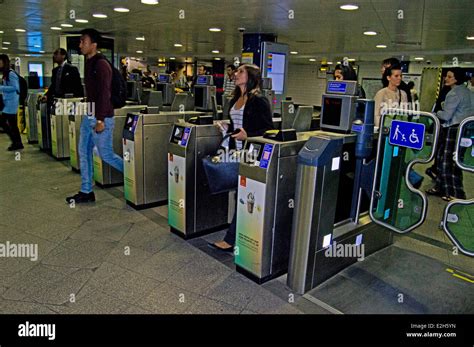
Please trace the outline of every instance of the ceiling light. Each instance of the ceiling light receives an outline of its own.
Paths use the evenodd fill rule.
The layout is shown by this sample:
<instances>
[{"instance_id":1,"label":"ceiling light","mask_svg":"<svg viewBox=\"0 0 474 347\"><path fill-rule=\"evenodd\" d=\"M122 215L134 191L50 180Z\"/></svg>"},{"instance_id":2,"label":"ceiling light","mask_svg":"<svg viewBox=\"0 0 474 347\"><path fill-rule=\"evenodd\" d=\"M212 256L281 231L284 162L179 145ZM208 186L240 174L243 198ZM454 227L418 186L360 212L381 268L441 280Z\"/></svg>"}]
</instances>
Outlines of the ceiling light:
<instances>
[{"instance_id":1,"label":"ceiling light","mask_svg":"<svg viewBox=\"0 0 474 347\"><path fill-rule=\"evenodd\" d=\"M295 55L299 53L296 51L291 51L290 54L291 54Z\"/></svg>"},{"instance_id":2,"label":"ceiling light","mask_svg":"<svg viewBox=\"0 0 474 347\"><path fill-rule=\"evenodd\" d=\"M350 58L349 57L348 62L353 62L357 59L351 58Z\"/></svg>"},{"instance_id":3,"label":"ceiling light","mask_svg":"<svg viewBox=\"0 0 474 347\"><path fill-rule=\"evenodd\" d=\"M387 48L387 46L382 44L380 44L375 47L377 48Z\"/></svg>"},{"instance_id":4,"label":"ceiling light","mask_svg":"<svg viewBox=\"0 0 474 347\"><path fill-rule=\"evenodd\" d=\"M309 61L314 62L317 60L313 58L310 58Z\"/></svg>"},{"instance_id":5,"label":"ceiling light","mask_svg":"<svg viewBox=\"0 0 474 347\"><path fill-rule=\"evenodd\" d=\"M219 28L209 28L209 31L214 32L219 32L222 30Z\"/></svg>"},{"instance_id":6,"label":"ceiling light","mask_svg":"<svg viewBox=\"0 0 474 347\"><path fill-rule=\"evenodd\" d=\"M181 47L184 45L177 43L175 43L174 46L177 47Z\"/></svg>"},{"instance_id":7,"label":"ceiling light","mask_svg":"<svg viewBox=\"0 0 474 347\"><path fill-rule=\"evenodd\" d=\"M221 53L218 51L220 50L213 50L212 53L217 54Z\"/></svg>"},{"instance_id":8,"label":"ceiling light","mask_svg":"<svg viewBox=\"0 0 474 347\"><path fill-rule=\"evenodd\" d=\"M328 60L327 65L332 65L334 63L330 61L329 62Z\"/></svg>"},{"instance_id":9,"label":"ceiling light","mask_svg":"<svg viewBox=\"0 0 474 347\"><path fill-rule=\"evenodd\" d=\"M60 27L51 27L52 30L62 30L62 28Z\"/></svg>"},{"instance_id":10,"label":"ceiling light","mask_svg":"<svg viewBox=\"0 0 474 347\"><path fill-rule=\"evenodd\" d=\"M157 0L141 0L141 3L149 5L155 5L159 3L159 1Z\"/></svg>"},{"instance_id":11,"label":"ceiling light","mask_svg":"<svg viewBox=\"0 0 474 347\"><path fill-rule=\"evenodd\" d=\"M32 55L28 54L24 54L25 57L30 57Z\"/></svg>"},{"instance_id":12,"label":"ceiling light","mask_svg":"<svg viewBox=\"0 0 474 347\"><path fill-rule=\"evenodd\" d=\"M136 37L136 40L145 41L145 37L144 36L142 37Z\"/></svg>"},{"instance_id":13,"label":"ceiling light","mask_svg":"<svg viewBox=\"0 0 474 347\"><path fill-rule=\"evenodd\" d=\"M131 11L127 8L121 7L118 7L114 8L114 11L124 13Z\"/></svg>"},{"instance_id":14,"label":"ceiling light","mask_svg":"<svg viewBox=\"0 0 474 347\"><path fill-rule=\"evenodd\" d=\"M15 29L16 32L26 32L26 30L24 29Z\"/></svg>"},{"instance_id":15,"label":"ceiling light","mask_svg":"<svg viewBox=\"0 0 474 347\"><path fill-rule=\"evenodd\" d=\"M177 58L173 57L170 57L169 60L175 60Z\"/></svg>"},{"instance_id":16,"label":"ceiling light","mask_svg":"<svg viewBox=\"0 0 474 347\"><path fill-rule=\"evenodd\" d=\"M377 35L377 32L373 31L366 31L362 34L369 36L373 36Z\"/></svg>"},{"instance_id":17,"label":"ceiling light","mask_svg":"<svg viewBox=\"0 0 474 347\"><path fill-rule=\"evenodd\" d=\"M11 42L4 41L3 44L8 45L12 44L11 43Z\"/></svg>"},{"instance_id":18,"label":"ceiling light","mask_svg":"<svg viewBox=\"0 0 474 347\"><path fill-rule=\"evenodd\" d=\"M74 27L72 26L74 25L65 23L60 25L63 27L65 27L69 28Z\"/></svg>"},{"instance_id":19,"label":"ceiling light","mask_svg":"<svg viewBox=\"0 0 474 347\"><path fill-rule=\"evenodd\" d=\"M98 13L94 13L92 16L96 18L107 18L107 15L106 14Z\"/></svg>"},{"instance_id":20,"label":"ceiling light","mask_svg":"<svg viewBox=\"0 0 474 347\"><path fill-rule=\"evenodd\" d=\"M75 21L79 23L88 23L89 21L85 19L76 19Z\"/></svg>"},{"instance_id":21,"label":"ceiling light","mask_svg":"<svg viewBox=\"0 0 474 347\"><path fill-rule=\"evenodd\" d=\"M342 5L341 4L340 9L344 10L348 10L348 11L352 10L356 10L360 7L358 5L352 4L345 4L347 5Z\"/></svg>"},{"instance_id":22,"label":"ceiling light","mask_svg":"<svg viewBox=\"0 0 474 347\"><path fill-rule=\"evenodd\" d=\"M466 39L469 40L474 40L474 36L466 36Z\"/></svg>"},{"instance_id":23,"label":"ceiling light","mask_svg":"<svg viewBox=\"0 0 474 347\"><path fill-rule=\"evenodd\" d=\"M39 52L39 53L44 54L46 52L42 50L40 51Z\"/></svg>"},{"instance_id":24,"label":"ceiling light","mask_svg":"<svg viewBox=\"0 0 474 347\"><path fill-rule=\"evenodd\" d=\"M424 60L424 57L415 57L414 60L420 61Z\"/></svg>"},{"instance_id":25,"label":"ceiling light","mask_svg":"<svg viewBox=\"0 0 474 347\"><path fill-rule=\"evenodd\" d=\"M5 31L0 31L0 34L3 34L4 32Z\"/></svg>"},{"instance_id":26,"label":"ceiling light","mask_svg":"<svg viewBox=\"0 0 474 347\"><path fill-rule=\"evenodd\" d=\"M141 54L144 52L140 50L137 50L136 53Z\"/></svg>"},{"instance_id":27,"label":"ceiling light","mask_svg":"<svg viewBox=\"0 0 474 347\"><path fill-rule=\"evenodd\" d=\"M2 47L3 50L8 50L8 47Z\"/></svg>"},{"instance_id":28,"label":"ceiling light","mask_svg":"<svg viewBox=\"0 0 474 347\"><path fill-rule=\"evenodd\" d=\"M215 60L221 60L221 58L217 57L215 58L213 59Z\"/></svg>"}]
</instances>

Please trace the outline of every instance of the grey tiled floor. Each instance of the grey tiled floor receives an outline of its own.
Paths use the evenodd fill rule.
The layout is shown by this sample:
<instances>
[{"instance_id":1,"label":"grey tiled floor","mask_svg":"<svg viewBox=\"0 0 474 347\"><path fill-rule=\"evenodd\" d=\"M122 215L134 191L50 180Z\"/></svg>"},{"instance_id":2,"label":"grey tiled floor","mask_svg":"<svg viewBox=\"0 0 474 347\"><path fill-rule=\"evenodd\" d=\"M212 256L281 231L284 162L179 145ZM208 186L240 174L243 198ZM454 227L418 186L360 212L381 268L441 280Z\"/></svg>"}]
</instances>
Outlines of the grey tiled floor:
<instances>
[{"instance_id":1,"label":"grey tiled floor","mask_svg":"<svg viewBox=\"0 0 474 347\"><path fill-rule=\"evenodd\" d=\"M128 207L124 201L122 188L95 189L97 203L70 208L63 199L78 190L81 176L70 171L66 162L59 162L39 150L37 146L27 145L17 162L14 155L3 150L9 145L5 135L0 133L0 243L36 243L39 248L39 259L35 262L22 258L0 258L0 313L64 314L79 313L111 313L132 314L181 313L185 314L200 313L248 314L263 313L306 313L325 314L330 313L309 300L307 296L295 296L294 302L289 302L291 291L286 285L286 275L259 286L236 272L231 255L214 251L207 246L207 242L222 239L224 230L187 242L168 231L166 206L140 211ZM453 308L460 309L468 296L458 295L458 290L466 291L472 284L459 284L447 273L440 274L446 265L473 274L473 260L463 256L454 256L448 251L452 245L445 235L437 228L443 205L438 200L430 198L430 214L426 223L412 234L395 238L395 245L345 270L310 294L346 313L365 313L372 309L378 312L435 312L430 307L430 301L420 298L430 293L437 301L442 293L454 291L449 303ZM437 294L426 290L413 280L414 273L410 263L417 263L427 280L433 272L441 289ZM389 300L399 291L403 291L411 309L404 310ZM375 299L373 306L362 299L369 289ZM468 179L467 191L472 191L472 180ZM473 312L471 306L465 304L465 309ZM388 268L382 272L380 264Z\"/></svg>"},{"instance_id":2,"label":"grey tiled floor","mask_svg":"<svg viewBox=\"0 0 474 347\"><path fill-rule=\"evenodd\" d=\"M137 211L127 206L124 201L122 188L95 189L97 202L70 208L63 198L78 191L81 176L70 171L66 162L59 162L39 150L37 146L26 145L18 162L13 153L7 152L8 142L5 134L0 134L0 243L38 243L39 255L37 262L22 258L0 258L0 313L62 314L121 313L125 314L180 313L186 314L201 313L243 314L264 313L301 313L300 309L234 271L224 264L170 232L167 226L166 209L152 209Z\"/></svg>"}]
</instances>

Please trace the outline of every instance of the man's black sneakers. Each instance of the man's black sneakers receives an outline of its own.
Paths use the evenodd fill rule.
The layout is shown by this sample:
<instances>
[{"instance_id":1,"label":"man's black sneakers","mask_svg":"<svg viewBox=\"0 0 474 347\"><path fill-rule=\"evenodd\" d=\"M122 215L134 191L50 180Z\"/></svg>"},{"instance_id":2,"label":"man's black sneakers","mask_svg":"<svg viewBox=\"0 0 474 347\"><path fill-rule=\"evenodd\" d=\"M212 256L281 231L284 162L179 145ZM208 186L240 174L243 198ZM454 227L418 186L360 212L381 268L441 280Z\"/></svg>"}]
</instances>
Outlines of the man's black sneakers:
<instances>
[{"instance_id":1,"label":"man's black sneakers","mask_svg":"<svg viewBox=\"0 0 474 347\"><path fill-rule=\"evenodd\" d=\"M12 145L6 150L10 151L14 151L17 150L24 149L24 147L21 143L19 144Z\"/></svg>"},{"instance_id":2,"label":"man's black sneakers","mask_svg":"<svg viewBox=\"0 0 474 347\"><path fill-rule=\"evenodd\" d=\"M69 197L66 198L66 202L69 204L74 203L81 203L94 202L95 200L95 196L94 192L87 193L79 192L76 195Z\"/></svg>"}]
</instances>

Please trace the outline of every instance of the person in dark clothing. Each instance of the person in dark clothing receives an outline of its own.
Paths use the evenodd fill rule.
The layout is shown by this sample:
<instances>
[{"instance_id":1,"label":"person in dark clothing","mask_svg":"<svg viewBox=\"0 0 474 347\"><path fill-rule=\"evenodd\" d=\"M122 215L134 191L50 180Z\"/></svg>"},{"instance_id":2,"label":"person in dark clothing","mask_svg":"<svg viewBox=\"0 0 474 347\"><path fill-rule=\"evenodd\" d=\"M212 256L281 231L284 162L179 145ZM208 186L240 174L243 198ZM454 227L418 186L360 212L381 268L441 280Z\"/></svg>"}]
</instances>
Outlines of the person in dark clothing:
<instances>
[{"instance_id":1,"label":"person in dark clothing","mask_svg":"<svg viewBox=\"0 0 474 347\"><path fill-rule=\"evenodd\" d=\"M238 133L231 136L229 146L230 149L234 149L241 150L245 140L249 137L262 136L266 131L274 128L272 120L272 115L270 105L268 99L261 94L261 72L260 68L252 64L244 64L238 68L235 74L235 82L236 86L233 99L230 101L229 110L231 122L230 126L226 127L227 123L219 122L218 125L222 130L228 133L233 133L235 130L240 129ZM236 211L235 213L232 222L223 241L208 244L212 247L224 251L232 251L234 247L236 235Z\"/></svg>"},{"instance_id":2,"label":"person in dark clothing","mask_svg":"<svg viewBox=\"0 0 474 347\"><path fill-rule=\"evenodd\" d=\"M77 68L69 63L66 49L60 48L54 51L53 60L58 66L53 69L51 84L42 101L47 102L51 105L55 97L56 98L64 98L67 93L75 97L83 97L84 93L79 72Z\"/></svg>"},{"instance_id":3,"label":"person in dark clothing","mask_svg":"<svg viewBox=\"0 0 474 347\"><path fill-rule=\"evenodd\" d=\"M401 62L396 58L391 58L385 59L382 64L381 70L382 78L382 83L384 88L388 86L388 82L389 83L387 79L383 77L385 70L386 69L396 65L397 66L401 66ZM412 100L410 89L407 83L406 83L402 80L398 88L401 90L405 91L407 95L407 101L410 105L411 104Z\"/></svg>"},{"instance_id":4,"label":"person in dark clothing","mask_svg":"<svg viewBox=\"0 0 474 347\"><path fill-rule=\"evenodd\" d=\"M334 76L335 80L337 80L358 81L357 73L355 72L354 68L350 65L337 64L334 71ZM365 91L360 84L357 84L359 98L365 99L366 95Z\"/></svg>"},{"instance_id":5,"label":"person in dark clothing","mask_svg":"<svg viewBox=\"0 0 474 347\"><path fill-rule=\"evenodd\" d=\"M111 99L112 83L112 69L109 63L103 55L97 51L101 40L101 35L94 29L84 29L81 33L80 46L81 52L86 56L85 75L87 102L93 104L87 109L92 109L93 113L83 118L80 131L79 149L81 180L82 180L81 190L76 195L66 198L67 203L76 203L91 202L95 201L95 196L92 189L93 175L93 147L97 147L101 159L119 171L123 173L123 159L113 152L114 110Z\"/></svg>"},{"instance_id":6,"label":"person in dark clothing","mask_svg":"<svg viewBox=\"0 0 474 347\"><path fill-rule=\"evenodd\" d=\"M8 147L8 151L14 151L24 148L22 142L20 132L18 126L18 122L17 113L20 100L20 88L19 77L15 71L10 68L10 60L7 54L0 54L0 71L2 74L2 78L0 86L0 91L3 95L2 96L4 105L0 117L0 125L5 131L10 138L12 143L10 147Z\"/></svg>"}]
</instances>

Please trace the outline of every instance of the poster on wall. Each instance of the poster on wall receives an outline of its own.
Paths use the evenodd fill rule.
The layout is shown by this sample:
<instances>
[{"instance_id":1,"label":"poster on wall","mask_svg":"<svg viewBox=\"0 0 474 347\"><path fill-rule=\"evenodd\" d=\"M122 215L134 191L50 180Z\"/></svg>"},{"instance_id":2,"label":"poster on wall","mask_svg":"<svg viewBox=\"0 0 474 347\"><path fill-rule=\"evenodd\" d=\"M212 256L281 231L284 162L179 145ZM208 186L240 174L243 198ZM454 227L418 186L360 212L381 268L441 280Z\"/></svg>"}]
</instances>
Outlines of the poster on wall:
<instances>
[{"instance_id":1,"label":"poster on wall","mask_svg":"<svg viewBox=\"0 0 474 347\"><path fill-rule=\"evenodd\" d=\"M253 64L253 53L251 52L244 52L246 53L242 53L242 57L241 62L243 64Z\"/></svg>"},{"instance_id":2,"label":"poster on wall","mask_svg":"<svg viewBox=\"0 0 474 347\"><path fill-rule=\"evenodd\" d=\"M185 158L169 153L168 156L168 222L170 226L184 233L186 225L185 224L185 172L186 163Z\"/></svg>"},{"instance_id":3,"label":"poster on wall","mask_svg":"<svg viewBox=\"0 0 474 347\"><path fill-rule=\"evenodd\" d=\"M243 176L239 176L238 198L237 205L236 245L235 260L236 264L257 276L261 276L262 270L262 248L264 220L264 209L266 186L264 183L253 180Z\"/></svg>"}]
</instances>

